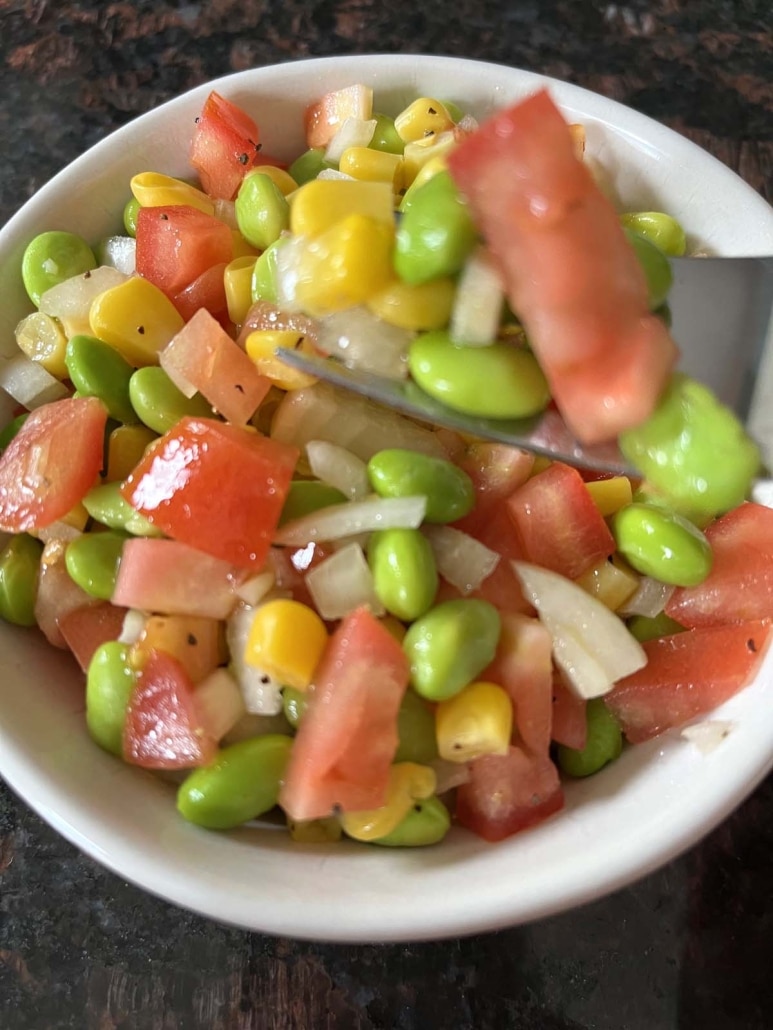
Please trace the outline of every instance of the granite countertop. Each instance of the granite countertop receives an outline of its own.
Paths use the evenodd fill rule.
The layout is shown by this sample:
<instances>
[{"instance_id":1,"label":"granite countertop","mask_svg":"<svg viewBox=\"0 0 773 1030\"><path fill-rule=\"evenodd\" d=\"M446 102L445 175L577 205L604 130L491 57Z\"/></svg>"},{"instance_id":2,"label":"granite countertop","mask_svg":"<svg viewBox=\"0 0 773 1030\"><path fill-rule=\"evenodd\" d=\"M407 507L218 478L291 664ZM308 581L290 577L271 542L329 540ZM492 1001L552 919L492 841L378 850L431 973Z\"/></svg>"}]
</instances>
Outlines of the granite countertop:
<instances>
[{"instance_id":1,"label":"granite countertop","mask_svg":"<svg viewBox=\"0 0 773 1030\"><path fill-rule=\"evenodd\" d=\"M82 856L0 784L0 1027L5 1029L242 1030L249 1028L423 1028L547 1030L760 1030L773 1026L773 980L769 968L773 933L773 782L767 781L718 829L688 853L635 885L576 911L522 927L460 940L406 945L336 946L270 938L214 924L149 896ZM370 0L234 0L141 2L76 0L0 0L0 223L57 170L111 130L176 93L226 72L307 56L381 51L428 52L493 60L565 78L620 100L681 131L736 170L769 200L773 199L773 22L769 0L635 0L623 5L590 0L458 0L456 4L384 5Z\"/></svg>"}]
</instances>

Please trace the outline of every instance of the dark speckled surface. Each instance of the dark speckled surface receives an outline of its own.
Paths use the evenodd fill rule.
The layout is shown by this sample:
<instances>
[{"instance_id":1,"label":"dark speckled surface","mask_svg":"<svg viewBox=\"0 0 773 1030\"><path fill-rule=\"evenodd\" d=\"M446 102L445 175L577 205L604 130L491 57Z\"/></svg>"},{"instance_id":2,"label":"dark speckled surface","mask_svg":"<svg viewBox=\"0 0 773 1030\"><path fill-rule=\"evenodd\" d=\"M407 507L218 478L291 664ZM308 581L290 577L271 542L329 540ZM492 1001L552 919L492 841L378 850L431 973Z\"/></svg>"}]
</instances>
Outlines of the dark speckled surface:
<instances>
[{"instance_id":1,"label":"dark speckled surface","mask_svg":"<svg viewBox=\"0 0 773 1030\"><path fill-rule=\"evenodd\" d=\"M773 783L767 782L698 847L638 884L582 909L525 927L458 941L397 946L326 946L275 939L229 929L181 912L119 880L63 841L5 789L0 789L0 1027L4 1029L243 1030L250 1028L421 1028L553 1030L763 1030L773 1025L773 904ZM213 0L209 3L0 0L0 223L59 168L120 124L184 89L229 71L305 56L392 50L457 54L539 70L606 93L678 129L733 167L768 199L773 198L773 25L770 0L633 0L625 5L576 0L458 0L453 6L429 0L420 5L383 4L368 0Z\"/></svg>"}]
</instances>

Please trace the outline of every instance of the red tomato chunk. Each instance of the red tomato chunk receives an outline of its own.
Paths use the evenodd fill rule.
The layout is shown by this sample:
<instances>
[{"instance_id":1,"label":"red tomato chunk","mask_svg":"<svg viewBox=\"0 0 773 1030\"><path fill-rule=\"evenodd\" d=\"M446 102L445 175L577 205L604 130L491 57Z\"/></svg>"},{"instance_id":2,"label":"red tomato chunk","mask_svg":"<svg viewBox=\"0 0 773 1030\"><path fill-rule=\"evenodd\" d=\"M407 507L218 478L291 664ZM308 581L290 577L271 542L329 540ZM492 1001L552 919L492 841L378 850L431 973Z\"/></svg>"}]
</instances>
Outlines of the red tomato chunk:
<instances>
[{"instance_id":1,"label":"red tomato chunk","mask_svg":"<svg viewBox=\"0 0 773 1030\"><path fill-rule=\"evenodd\" d=\"M140 208L137 219L136 240L136 271L155 285L172 299L215 265L229 263L233 255L233 239L231 231L225 223L211 215L186 205Z\"/></svg>"},{"instance_id":2,"label":"red tomato chunk","mask_svg":"<svg viewBox=\"0 0 773 1030\"><path fill-rule=\"evenodd\" d=\"M749 683L760 663L770 639L771 620L755 620L713 627L703 627L643 643L648 659L646 666L619 682L605 698L606 704L617 718L629 742L639 743L709 712L730 698Z\"/></svg>"},{"instance_id":3,"label":"red tomato chunk","mask_svg":"<svg viewBox=\"0 0 773 1030\"><path fill-rule=\"evenodd\" d=\"M42 406L33 411L0 457L0 531L18 533L47 527L68 513L94 485L103 463L104 435L107 413L102 401L92 397L69 398Z\"/></svg>"},{"instance_id":4,"label":"red tomato chunk","mask_svg":"<svg viewBox=\"0 0 773 1030\"><path fill-rule=\"evenodd\" d=\"M122 487L123 496L135 508L172 538L239 567L259 569L263 566L283 507L298 455L297 448L271 440L250 429L225 424L215 420L184 417L147 452Z\"/></svg>"},{"instance_id":5,"label":"red tomato chunk","mask_svg":"<svg viewBox=\"0 0 773 1030\"><path fill-rule=\"evenodd\" d=\"M508 299L521 320L563 415L578 438L588 443L614 438L624 429L640 424L651 414L676 357L676 348L662 322L649 312L645 277L620 225L617 213L595 184L587 168L577 158L570 130L545 89L491 118L447 156L450 172L469 202L474 217L503 271Z\"/></svg>"},{"instance_id":6,"label":"red tomato chunk","mask_svg":"<svg viewBox=\"0 0 773 1030\"><path fill-rule=\"evenodd\" d=\"M198 170L203 190L212 197L229 200L234 199L245 173L265 162L260 153L260 139L258 125L245 111L213 90L209 96L195 126L191 149L191 164Z\"/></svg>"},{"instance_id":7,"label":"red tomato chunk","mask_svg":"<svg viewBox=\"0 0 773 1030\"><path fill-rule=\"evenodd\" d=\"M359 609L344 619L329 642L314 676L309 695L309 704L296 736L279 803L292 819L327 818L335 809L347 812L373 809L385 804L390 768L398 743L397 716L409 679L408 660L401 646L388 630L365 609Z\"/></svg>"}]
</instances>

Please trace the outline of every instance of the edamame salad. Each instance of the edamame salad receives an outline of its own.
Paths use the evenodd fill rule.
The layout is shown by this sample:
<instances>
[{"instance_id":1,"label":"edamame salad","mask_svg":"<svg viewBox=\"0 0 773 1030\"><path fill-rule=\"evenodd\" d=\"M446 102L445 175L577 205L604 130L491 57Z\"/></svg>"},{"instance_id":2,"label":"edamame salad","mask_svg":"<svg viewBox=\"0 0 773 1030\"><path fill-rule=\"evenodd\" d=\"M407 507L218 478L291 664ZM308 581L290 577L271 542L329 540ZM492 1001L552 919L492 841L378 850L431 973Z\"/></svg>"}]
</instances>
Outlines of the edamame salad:
<instances>
[{"instance_id":1,"label":"edamame salad","mask_svg":"<svg viewBox=\"0 0 773 1030\"><path fill-rule=\"evenodd\" d=\"M267 152L252 114L213 91L191 129L189 178L151 167L132 177L112 236L96 241L57 229L30 239L20 269L31 309L16 329L18 352L0 369L0 384L19 406L0 438L0 617L19 626L37 626L50 644L69 651L85 673L85 721L94 743L120 760L176 778L178 812L199 827L218 832L271 816L298 842L358 841L387 848L438 845L454 824L494 842L559 815L566 780L597 774L632 745L705 716L752 680L768 645L773 614L773 510L747 500L760 455L737 421L702 385L674 372L677 349L668 328L669 257L688 246L677 212L615 212L587 169L582 126L568 125L544 90L479 123L450 97L418 97L400 112L382 113L369 87L355 84L317 99L305 112L306 150L288 164ZM554 404L583 443L617 439L639 478L597 474L404 417L327 385L279 360L278 346L308 351L416 385L452 408L492 418L526 417Z\"/></svg>"}]
</instances>

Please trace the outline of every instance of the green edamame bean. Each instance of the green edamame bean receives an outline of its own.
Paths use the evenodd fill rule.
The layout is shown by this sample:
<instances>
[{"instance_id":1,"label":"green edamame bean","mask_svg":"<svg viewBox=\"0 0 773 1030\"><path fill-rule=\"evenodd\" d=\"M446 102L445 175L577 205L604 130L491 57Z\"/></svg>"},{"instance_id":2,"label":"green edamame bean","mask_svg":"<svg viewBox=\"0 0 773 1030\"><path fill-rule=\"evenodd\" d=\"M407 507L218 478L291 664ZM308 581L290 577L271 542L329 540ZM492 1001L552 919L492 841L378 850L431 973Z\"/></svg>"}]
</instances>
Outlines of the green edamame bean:
<instances>
[{"instance_id":1,"label":"green edamame bean","mask_svg":"<svg viewBox=\"0 0 773 1030\"><path fill-rule=\"evenodd\" d=\"M447 523L461 518L471 511L475 503L475 493L472 480L462 469L448 461L400 448L390 448L378 452L368 461L367 471L371 486L381 497L394 497L424 495L427 500L425 520L431 523Z\"/></svg>"},{"instance_id":2,"label":"green edamame bean","mask_svg":"<svg viewBox=\"0 0 773 1030\"><path fill-rule=\"evenodd\" d=\"M711 546L703 533L687 519L660 506L632 503L617 511L612 520L612 530L618 550L633 568L662 582L679 586L693 586L703 581L711 570L712 560Z\"/></svg>"},{"instance_id":3,"label":"green edamame bean","mask_svg":"<svg viewBox=\"0 0 773 1030\"><path fill-rule=\"evenodd\" d=\"M667 214L660 212L636 212L623 214L620 219L623 226L644 237L654 244L664 253L669 256L682 256L686 249L686 238L684 230L677 220Z\"/></svg>"},{"instance_id":4,"label":"green edamame bean","mask_svg":"<svg viewBox=\"0 0 773 1030\"><path fill-rule=\"evenodd\" d=\"M430 608L437 592L438 578L434 555L431 545L418 529L396 528L372 532L368 544L367 555L376 594L389 613L404 621L411 621L420 617Z\"/></svg>"},{"instance_id":5,"label":"green edamame bean","mask_svg":"<svg viewBox=\"0 0 773 1030\"><path fill-rule=\"evenodd\" d=\"M102 600L110 600L112 597L126 535L111 531L85 533L69 542L65 554L65 564L70 578L87 593Z\"/></svg>"},{"instance_id":6,"label":"green edamame bean","mask_svg":"<svg viewBox=\"0 0 773 1030\"><path fill-rule=\"evenodd\" d=\"M427 846L441 842L450 829L450 816L447 807L435 796L416 801L411 810L391 833L370 842L376 845L391 847L410 847Z\"/></svg>"},{"instance_id":7,"label":"green edamame bean","mask_svg":"<svg viewBox=\"0 0 773 1030\"><path fill-rule=\"evenodd\" d=\"M83 504L91 518L111 529L118 530L137 536L162 536L161 531L133 508L123 497L120 492L121 483L111 482L94 487L83 499Z\"/></svg>"},{"instance_id":8,"label":"green edamame bean","mask_svg":"<svg viewBox=\"0 0 773 1030\"><path fill-rule=\"evenodd\" d=\"M297 729L308 705L308 699L305 692L294 688L286 686L282 688L282 701L284 714L287 720L294 729Z\"/></svg>"},{"instance_id":9,"label":"green edamame bean","mask_svg":"<svg viewBox=\"0 0 773 1030\"><path fill-rule=\"evenodd\" d=\"M253 303L261 300L276 304L278 298L277 287L277 259L279 248L285 243L285 237L280 237L260 254L255 263L251 281L251 298Z\"/></svg>"},{"instance_id":10,"label":"green edamame bean","mask_svg":"<svg viewBox=\"0 0 773 1030\"><path fill-rule=\"evenodd\" d=\"M501 624L497 609L486 601L475 599L463 599L440 603L409 627L403 642L403 647L409 659L412 685L419 695L431 701L442 701L455 695L469 683L493 660L500 634Z\"/></svg>"},{"instance_id":11,"label":"green edamame bean","mask_svg":"<svg viewBox=\"0 0 773 1030\"><path fill-rule=\"evenodd\" d=\"M409 202L404 203L402 217L397 228L394 256L394 268L399 278L413 286L444 276L454 275L460 270L477 242L477 233L465 203L461 198L449 173L441 170L413 192Z\"/></svg>"},{"instance_id":12,"label":"green edamame bean","mask_svg":"<svg viewBox=\"0 0 773 1030\"><path fill-rule=\"evenodd\" d=\"M129 663L129 648L120 642L110 641L97 648L89 665L86 684L86 720L90 736L104 749L117 755L122 756L122 738L127 706L138 675Z\"/></svg>"},{"instance_id":13,"label":"green edamame bean","mask_svg":"<svg viewBox=\"0 0 773 1030\"><path fill-rule=\"evenodd\" d=\"M276 805L282 780L292 746L292 737L280 734L270 734L239 742L222 749L210 765L194 770L179 787L176 806L185 819L209 829L229 829L262 815Z\"/></svg>"},{"instance_id":14,"label":"green edamame bean","mask_svg":"<svg viewBox=\"0 0 773 1030\"><path fill-rule=\"evenodd\" d=\"M160 434L167 432L184 416L205 417L213 417L212 409L205 399L198 393L189 399L177 388L163 369L157 366L148 366L135 370L129 382L129 394L132 405L139 419L152 430Z\"/></svg>"},{"instance_id":15,"label":"green edamame bean","mask_svg":"<svg viewBox=\"0 0 773 1030\"><path fill-rule=\"evenodd\" d=\"M137 198L131 197L127 202L124 208L123 215L123 221L124 227L128 235L136 238L137 222L139 211L141 206Z\"/></svg>"},{"instance_id":16,"label":"green edamame bean","mask_svg":"<svg viewBox=\"0 0 773 1030\"><path fill-rule=\"evenodd\" d=\"M19 431L26 420L30 413L24 412L14 418L0 430L0 453L2 453Z\"/></svg>"},{"instance_id":17,"label":"green edamame bean","mask_svg":"<svg viewBox=\"0 0 773 1030\"><path fill-rule=\"evenodd\" d=\"M447 112L455 124L458 124L464 116L464 112L455 102L447 100L441 100L441 101Z\"/></svg>"},{"instance_id":18,"label":"green edamame bean","mask_svg":"<svg viewBox=\"0 0 773 1030\"><path fill-rule=\"evenodd\" d=\"M573 777L584 777L592 775L620 756L623 744L621 731L618 723L601 698L589 700L586 706L587 735L585 748L581 749L573 749L563 745L559 746L557 756L559 766L562 771Z\"/></svg>"},{"instance_id":19,"label":"green edamame bean","mask_svg":"<svg viewBox=\"0 0 773 1030\"><path fill-rule=\"evenodd\" d=\"M24 285L30 299L37 307L44 292L67 279L96 268L96 258L89 244L77 234L61 231L49 231L36 236L28 245L23 255L21 272Z\"/></svg>"},{"instance_id":20,"label":"green edamame bean","mask_svg":"<svg viewBox=\"0 0 773 1030\"><path fill-rule=\"evenodd\" d=\"M706 519L737 506L747 497L761 463L759 450L732 411L721 404L708 388L681 374L675 374L662 395L654 413L647 421L621 434L619 441L623 454L643 475L653 488L667 497L676 511L696 520Z\"/></svg>"},{"instance_id":21,"label":"green edamame bean","mask_svg":"<svg viewBox=\"0 0 773 1030\"><path fill-rule=\"evenodd\" d=\"M26 534L19 534L10 538L0 551L0 618L13 624L27 627L36 625L35 607L40 560L43 548L39 541Z\"/></svg>"},{"instance_id":22,"label":"green edamame bean","mask_svg":"<svg viewBox=\"0 0 773 1030\"><path fill-rule=\"evenodd\" d=\"M369 147L379 151L401 155L404 150L404 142L399 135L395 127L394 119L384 114L374 113L373 117L376 121L376 126Z\"/></svg>"},{"instance_id":23,"label":"green edamame bean","mask_svg":"<svg viewBox=\"0 0 773 1030\"><path fill-rule=\"evenodd\" d=\"M94 396L103 401L111 417L122 423L132 423L138 420L129 396L129 384L135 369L113 347L98 338L86 335L75 335L68 341L65 353L65 363L71 380L81 396Z\"/></svg>"},{"instance_id":24,"label":"green edamame bean","mask_svg":"<svg viewBox=\"0 0 773 1030\"><path fill-rule=\"evenodd\" d=\"M278 239L281 233L289 228L289 204L279 188L266 173L256 172L246 176L242 182L235 200L235 214L239 230L246 240L260 250L264 250Z\"/></svg>"},{"instance_id":25,"label":"green edamame bean","mask_svg":"<svg viewBox=\"0 0 773 1030\"><path fill-rule=\"evenodd\" d=\"M398 714L398 747L394 757L394 763L407 761L427 765L438 758L434 713L424 700L409 687L404 696Z\"/></svg>"},{"instance_id":26,"label":"green edamame bean","mask_svg":"<svg viewBox=\"0 0 773 1030\"><path fill-rule=\"evenodd\" d=\"M323 169L335 168L337 166L324 160L324 149L312 148L300 155L288 168L288 173L299 186L316 178Z\"/></svg>"},{"instance_id":27,"label":"green edamame bean","mask_svg":"<svg viewBox=\"0 0 773 1030\"><path fill-rule=\"evenodd\" d=\"M641 616L633 616L627 620L627 627L630 633L640 642L684 632L685 628L663 612L653 617Z\"/></svg>"},{"instance_id":28,"label":"green edamame bean","mask_svg":"<svg viewBox=\"0 0 773 1030\"><path fill-rule=\"evenodd\" d=\"M424 391L453 409L472 415L491 418L524 418L534 415L545 408L550 398L548 385L544 375L531 351L508 342L497 342L485 347L467 347L456 344L445 329L419 335L409 345L408 364L413 379Z\"/></svg>"},{"instance_id":29,"label":"green edamame bean","mask_svg":"<svg viewBox=\"0 0 773 1030\"><path fill-rule=\"evenodd\" d=\"M334 487L320 481L308 480L293 480L290 485L279 521L279 527L285 523L332 505L344 503L347 499L343 493Z\"/></svg>"},{"instance_id":30,"label":"green edamame bean","mask_svg":"<svg viewBox=\"0 0 773 1030\"><path fill-rule=\"evenodd\" d=\"M626 228L625 233L634 250L645 275L647 283L648 295L650 309L654 311L659 308L665 303L672 284L673 278L671 268L665 253L649 239Z\"/></svg>"}]
</instances>

